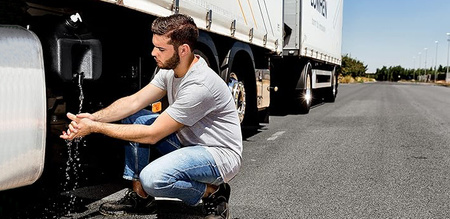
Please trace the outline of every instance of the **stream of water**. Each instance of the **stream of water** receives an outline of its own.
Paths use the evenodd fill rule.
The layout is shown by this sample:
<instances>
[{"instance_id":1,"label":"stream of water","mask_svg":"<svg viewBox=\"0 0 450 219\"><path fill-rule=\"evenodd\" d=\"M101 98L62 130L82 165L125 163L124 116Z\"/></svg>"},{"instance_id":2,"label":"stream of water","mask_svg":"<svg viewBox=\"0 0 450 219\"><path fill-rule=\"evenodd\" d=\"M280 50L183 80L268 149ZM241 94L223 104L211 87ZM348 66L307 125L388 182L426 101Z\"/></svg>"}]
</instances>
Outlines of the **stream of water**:
<instances>
[{"instance_id":1,"label":"stream of water","mask_svg":"<svg viewBox=\"0 0 450 219\"><path fill-rule=\"evenodd\" d=\"M69 192L78 188L79 186L80 175L82 170L81 165L79 148L82 146L86 146L86 141L82 138L77 138L70 141L68 140L66 141L68 153L68 158L66 163L65 176L65 181L63 186L63 190L70 198L68 203L64 206L64 210L71 214L71 210L74 208L77 201L77 197ZM84 96L83 89L82 85L84 76L83 73L77 75L78 79L79 97L79 106L78 113L81 113L82 111Z\"/></svg>"}]
</instances>

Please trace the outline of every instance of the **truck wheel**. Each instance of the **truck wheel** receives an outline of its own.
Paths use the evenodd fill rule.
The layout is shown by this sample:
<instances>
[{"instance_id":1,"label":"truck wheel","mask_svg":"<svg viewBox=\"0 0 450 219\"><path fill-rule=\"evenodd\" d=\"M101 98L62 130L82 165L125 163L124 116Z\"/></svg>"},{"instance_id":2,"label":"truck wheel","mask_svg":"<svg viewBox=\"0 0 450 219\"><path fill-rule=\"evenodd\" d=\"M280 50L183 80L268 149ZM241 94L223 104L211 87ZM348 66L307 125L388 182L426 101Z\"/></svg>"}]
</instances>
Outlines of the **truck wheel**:
<instances>
[{"instance_id":1,"label":"truck wheel","mask_svg":"<svg viewBox=\"0 0 450 219\"><path fill-rule=\"evenodd\" d=\"M312 73L311 66L308 62L308 64L306 64L302 72L302 76L306 74L305 82L305 86L300 93L296 98L297 111L302 114L306 114L309 113L310 108L312 104L313 95L312 94Z\"/></svg>"},{"instance_id":2,"label":"truck wheel","mask_svg":"<svg viewBox=\"0 0 450 219\"><path fill-rule=\"evenodd\" d=\"M236 107L241 124L245 116L246 104L246 94L244 84L243 82L238 80L238 78L236 74L232 72L229 77L228 86L229 87L233 97Z\"/></svg>"},{"instance_id":3,"label":"truck wheel","mask_svg":"<svg viewBox=\"0 0 450 219\"><path fill-rule=\"evenodd\" d=\"M306 85L305 89L304 89L300 98L300 113L305 114L309 113L310 108L312 104L312 89L311 74L308 73L306 77L305 85Z\"/></svg>"},{"instance_id":4,"label":"truck wheel","mask_svg":"<svg viewBox=\"0 0 450 219\"><path fill-rule=\"evenodd\" d=\"M331 86L330 88L327 88L324 98L324 101L327 102L335 102L335 100L337 93L337 83L336 76L333 71Z\"/></svg>"}]
</instances>

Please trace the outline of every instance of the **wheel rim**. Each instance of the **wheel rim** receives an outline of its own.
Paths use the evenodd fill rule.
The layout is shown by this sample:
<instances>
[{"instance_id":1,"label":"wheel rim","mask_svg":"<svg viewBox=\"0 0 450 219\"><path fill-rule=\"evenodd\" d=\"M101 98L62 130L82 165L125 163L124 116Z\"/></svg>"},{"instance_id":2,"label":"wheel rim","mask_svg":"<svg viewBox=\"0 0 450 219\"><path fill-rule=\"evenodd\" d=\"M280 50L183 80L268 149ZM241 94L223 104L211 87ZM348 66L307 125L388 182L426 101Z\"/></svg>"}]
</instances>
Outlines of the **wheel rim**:
<instances>
[{"instance_id":1,"label":"wheel rim","mask_svg":"<svg viewBox=\"0 0 450 219\"><path fill-rule=\"evenodd\" d=\"M228 87L229 87L233 97L240 121L241 123L243 120L245 115L246 103L246 95L244 85L244 83L238 80L237 76L235 73L231 73L229 78Z\"/></svg>"},{"instance_id":2,"label":"wheel rim","mask_svg":"<svg viewBox=\"0 0 450 219\"><path fill-rule=\"evenodd\" d=\"M310 105L312 98L312 93L311 82L311 78L310 74L307 74L306 83L306 90L304 98L306 102L307 105Z\"/></svg>"}]
</instances>

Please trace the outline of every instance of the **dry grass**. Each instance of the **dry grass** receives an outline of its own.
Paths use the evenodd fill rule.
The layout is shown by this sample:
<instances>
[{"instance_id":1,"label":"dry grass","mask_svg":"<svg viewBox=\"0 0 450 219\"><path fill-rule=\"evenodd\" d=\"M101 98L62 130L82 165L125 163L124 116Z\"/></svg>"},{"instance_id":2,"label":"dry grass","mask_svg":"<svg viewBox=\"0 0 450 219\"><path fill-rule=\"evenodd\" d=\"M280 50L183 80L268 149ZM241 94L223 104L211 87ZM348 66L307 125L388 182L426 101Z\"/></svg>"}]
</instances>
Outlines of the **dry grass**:
<instances>
[{"instance_id":1,"label":"dry grass","mask_svg":"<svg viewBox=\"0 0 450 219\"><path fill-rule=\"evenodd\" d=\"M338 79L339 81L339 83L349 84L354 83L361 83L376 82L376 80L372 78L362 77L358 77L354 78L351 76L345 76L340 75ZM442 86L450 87L450 83L449 82L445 82L445 80L439 80L434 83L434 81L428 82L423 82L421 83L425 83L434 84ZM419 81L403 80L398 81L400 82L404 82L406 83L411 82L415 82L419 83Z\"/></svg>"},{"instance_id":2,"label":"dry grass","mask_svg":"<svg viewBox=\"0 0 450 219\"><path fill-rule=\"evenodd\" d=\"M376 80L372 78L363 77L359 77L353 78L352 76L348 76L342 77L344 76L339 76L339 83L360 83L375 82Z\"/></svg>"},{"instance_id":3,"label":"dry grass","mask_svg":"<svg viewBox=\"0 0 450 219\"><path fill-rule=\"evenodd\" d=\"M450 87L450 83L446 82L444 81L446 80L438 80L440 81L436 81L437 86L438 85Z\"/></svg>"}]
</instances>

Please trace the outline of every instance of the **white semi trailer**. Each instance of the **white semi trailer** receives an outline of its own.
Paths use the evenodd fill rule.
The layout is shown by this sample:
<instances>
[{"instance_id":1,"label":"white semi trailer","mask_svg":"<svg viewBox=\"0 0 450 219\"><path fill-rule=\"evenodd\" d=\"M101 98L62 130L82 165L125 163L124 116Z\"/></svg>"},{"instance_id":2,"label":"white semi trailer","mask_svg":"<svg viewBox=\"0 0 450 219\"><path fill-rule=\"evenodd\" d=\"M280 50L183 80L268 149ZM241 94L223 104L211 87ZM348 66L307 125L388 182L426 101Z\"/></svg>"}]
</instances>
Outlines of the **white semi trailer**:
<instances>
[{"instance_id":1,"label":"white semi trailer","mask_svg":"<svg viewBox=\"0 0 450 219\"><path fill-rule=\"evenodd\" d=\"M283 51L281 56L274 56L272 59L272 64L275 68L271 72L271 86L279 87L279 92L271 93L277 98L272 98L271 106L279 108L290 107L292 110L302 113L308 113L313 99L322 99L328 102L334 102L337 94L338 78L336 68L341 65L342 26L343 12L343 0L305 0L301 1L289 0L285 0L283 17L285 37L283 43Z\"/></svg>"},{"instance_id":2,"label":"white semi trailer","mask_svg":"<svg viewBox=\"0 0 450 219\"><path fill-rule=\"evenodd\" d=\"M156 17L179 13L187 14L193 17L201 32L196 50L223 79L230 87L243 125L253 125L261 121L268 122L269 109L294 109L298 112L307 113L314 98L334 102L337 92L337 78L336 69L341 63L341 47L343 0L235 0L231 1L211 0L24 0L0 0L0 90L0 119L0 190L31 184L38 179L42 172L45 149L48 157L51 151L65 146L55 146L63 142L58 138L59 132L67 127L66 112L93 111L100 109L120 97L135 92L150 81L156 66L151 55L152 50L150 24ZM81 91L80 87L84 87L84 99Z\"/></svg>"}]
</instances>

